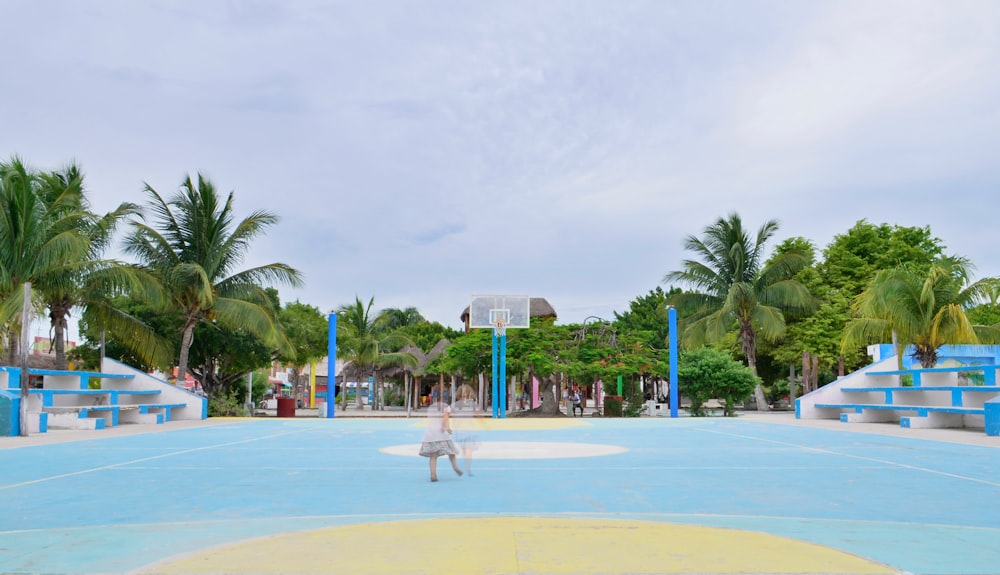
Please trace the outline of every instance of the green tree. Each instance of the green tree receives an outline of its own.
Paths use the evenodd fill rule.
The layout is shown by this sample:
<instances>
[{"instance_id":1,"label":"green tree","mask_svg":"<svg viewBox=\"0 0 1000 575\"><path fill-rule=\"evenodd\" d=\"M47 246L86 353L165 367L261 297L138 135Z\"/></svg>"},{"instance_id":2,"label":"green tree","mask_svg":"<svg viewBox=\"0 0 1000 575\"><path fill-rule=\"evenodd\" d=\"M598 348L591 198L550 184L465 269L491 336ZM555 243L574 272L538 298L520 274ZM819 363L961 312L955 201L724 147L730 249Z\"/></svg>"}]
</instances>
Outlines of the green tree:
<instances>
[{"instance_id":1,"label":"green tree","mask_svg":"<svg viewBox=\"0 0 1000 575\"><path fill-rule=\"evenodd\" d=\"M279 322L286 338L289 342L293 353L280 355L278 360L293 366L293 377L296 395L300 395L301 391L298 375L300 367L320 359L327 355L328 351L329 329L329 321L317 307L295 301L286 304L279 313Z\"/></svg>"},{"instance_id":2,"label":"green tree","mask_svg":"<svg viewBox=\"0 0 1000 575\"><path fill-rule=\"evenodd\" d=\"M392 330L413 326L424 323L427 321L419 312L416 307L408 307L404 309L398 308L388 308L382 311L386 328Z\"/></svg>"},{"instance_id":3,"label":"green tree","mask_svg":"<svg viewBox=\"0 0 1000 575\"><path fill-rule=\"evenodd\" d=\"M903 266L878 272L868 288L857 298L854 307L857 317L848 324L844 334L843 347L888 341L894 330L898 337L897 357L907 345L914 345L914 356L924 368L933 367L937 361L937 350L944 344L1000 343L1000 326L973 325L966 316L965 309L988 298L994 279L971 282L970 265L966 260L955 258L945 258L925 271Z\"/></svg>"},{"instance_id":4,"label":"green tree","mask_svg":"<svg viewBox=\"0 0 1000 575\"><path fill-rule=\"evenodd\" d=\"M338 357L352 363L356 379L375 373L373 368L387 366L416 366L417 360L411 353L386 351L388 349L398 349L410 342L408 338L397 330L390 332L387 327L388 321L384 314L373 314L374 297L365 305L357 296L354 303L342 306L337 311L337 343ZM362 405L362 393L356 393L356 406L360 409ZM347 388L343 386L342 405L346 406Z\"/></svg>"},{"instance_id":5,"label":"green tree","mask_svg":"<svg viewBox=\"0 0 1000 575\"><path fill-rule=\"evenodd\" d=\"M702 407L707 400L714 398L724 400L724 411L726 415L733 415L735 404L748 398L755 389L760 387L759 378L748 369L723 352L705 347L697 350L683 352L679 358L678 373L679 384L684 393L691 401L690 412L696 416L704 415Z\"/></svg>"},{"instance_id":6,"label":"green tree","mask_svg":"<svg viewBox=\"0 0 1000 575\"><path fill-rule=\"evenodd\" d=\"M78 232L87 225L90 215L85 209L83 190L78 180L61 189L50 185L40 173L30 168L17 157L0 164L0 299L0 323L9 329L9 360L12 364L16 355L21 312L24 306L23 288L26 283L36 284L40 279L64 276L73 263L85 260L88 254L88 242L86 236Z\"/></svg>"},{"instance_id":7,"label":"green tree","mask_svg":"<svg viewBox=\"0 0 1000 575\"><path fill-rule=\"evenodd\" d=\"M75 232L85 240L87 252L84 257L47 270L39 275L34 285L49 311L57 367L64 370L67 365L65 346L67 319L75 306L81 308L108 333L125 342L136 356L142 358L143 362L163 364L169 361L171 351L168 343L157 336L149 326L112 305L112 297L126 293L130 298L158 303L162 296L156 281L138 268L113 260L101 259L119 222L139 212L136 205L124 202L113 211L101 216L91 213L83 189L83 174L77 165L71 165L60 171L40 173L39 178L44 195L48 197L58 197L79 188L80 208L86 215L78 220Z\"/></svg>"},{"instance_id":8,"label":"green tree","mask_svg":"<svg viewBox=\"0 0 1000 575\"><path fill-rule=\"evenodd\" d=\"M178 192L168 201L147 184L145 189L149 197L148 209L155 220L155 226L134 220L132 232L125 241L125 251L138 259L138 263L158 278L170 299L170 307L182 316L177 377L181 382L186 376L190 351L197 324L211 321L236 332L242 330L262 339L274 348L283 348L287 344L277 328L269 299L263 286L278 282L294 286L302 285L299 272L284 263L273 263L243 270L236 269L249 252L253 241L279 219L267 211L256 211L234 225L233 192L222 203L213 183L199 174L197 184L187 177Z\"/></svg>"},{"instance_id":9,"label":"green tree","mask_svg":"<svg viewBox=\"0 0 1000 575\"><path fill-rule=\"evenodd\" d=\"M918 271L927 269L944 255L945 247L940 239L933 236L929 227L905 227L886 224L873 225L863 218L844 234L837 235L824 250L823 261L817 267L824 281L831 289L845 293L850 300L863 291L877 272L906 265Z\"/></svg>"},{"instance_id":10,"label":"green tree","mask_svg":"<svg viewBox=\"0 0 1000 575\"><path fill-rule=\"evenodd\" d=\"M85 307L80 319L79 328L83 341L77 350L83 357L87 365L99 366L101 359L100 343L104 332L105 356L145 371L159 370L165 372L171 371L173 357L169 342L179 330L181 319L178 313L163 310L161 306L152 304L145 300L123 295L111 297L106 305L100 307L93 305ZM163 345L167 351L160 356L152 358L130 338L129 334L106 329L107 323L103 315L108 310L129 317L132 321L142 325L153 333L153 337Z\"/></svg>"},{"instance_id":11,"label":"green tree","mask_svg":"<svg viewBox=\"0 0 1000 575\"><path fill-rule=\"evenodd\" d=\"M812 302L809 291L793 276L808 264L807 256L794 249L766 260L765 245L778 229L778 222L771 220L762 225L755 236L748 234L738 214L730 214L705 229L703 240L691 235L685 240L685 247L701 260L684 260L682 270L667 273L664 283L679 283L691 286L694 290L671 297L673 304L699 310L686 323L682 338L688 347L698 347L704 343L722 339L731 328L736 327L741 349L751 371L756 375L757 336L773 341L783 336L785 329L784 311L808 309ZM758 409L767 410L767 405L763 390L758 384L755 393Z\"/></svg>"},{"instance_id":12,"label":"green tree","mask_svg":"<svg viewBox=\"0 0 1000 575\"><path fill-rule=\"evenodd\" d=\"M669 333L668 326L668 320L669 298L681 293L680 288L671 288L666 292L658 286L645 295L640 296L629 302L629 309L622 313L614 312L616 328L621 333L630 333L642 338L647 345L655 349L667 349Z\"/></svg>"}]
</instances>

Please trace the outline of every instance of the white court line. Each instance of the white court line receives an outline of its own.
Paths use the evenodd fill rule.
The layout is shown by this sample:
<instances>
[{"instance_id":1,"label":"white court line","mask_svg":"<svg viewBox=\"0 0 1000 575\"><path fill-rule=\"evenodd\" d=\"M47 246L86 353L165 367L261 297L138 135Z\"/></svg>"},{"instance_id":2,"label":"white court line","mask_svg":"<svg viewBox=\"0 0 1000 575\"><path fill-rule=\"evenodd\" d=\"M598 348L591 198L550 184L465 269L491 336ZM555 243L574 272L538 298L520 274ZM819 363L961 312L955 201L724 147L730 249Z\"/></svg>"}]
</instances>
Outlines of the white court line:
<instances>
[{"instance_id":1,"label":"white court line","mask_svg":"<svg viewBox=\"0 0 1000 575\"><path fill-rule=\"evenodd\" d=\"M297 467L287 466L243 466L236 468L229 466L182 466L178 467L140 466L130 466L127 470L191 471L231 470L236 469L251 471L329 471L349 473L355 471L385 471L389 470L406 471L416 468L412 466L368 466L364 467L322 466ZM613 466L601 465L599 470L632 471L669 471L708 470L717 471L734 470L749 471L760 470L765 471L788 470L844 470L844 466ZM476 466L478 470L510 471L594 471L596 467L520 466L498 466L484 463ZM892 465L853 467L849 469L866 470L892 469ZM420 467L422 473L424 467Z\"/></svg>"},{"instance_id":2,"label":"white court line","mask_svg":"<svg viewBox=\"0 0 1000 575\"><path fill-rule=\"evenodd\" d=\"M9 485L0 486L0 491L79 475L122 467L135 463L160 459L199 451L248 443L261 440L293 434L305 433L309 430L297 430L278 433L260 437L232 442L205 446L132 460L104 466L46 477Z\"/></svg>"},{"instance_id":3,"label":"white court line","mask_svg":"<svg viewBox=\"0 0 1000 575\"><path fill-rule=\"evenodd\" d=\"M761 438L743 434L706 429L699 429L699 431L772 443L789 446L795 446L803 450L884 464L934 474L983 484L995 487L1000 487L1000 483L922 467L881 459L837 452L832 450L813 447L766 438Z\"/></svg>"}]
</instances>

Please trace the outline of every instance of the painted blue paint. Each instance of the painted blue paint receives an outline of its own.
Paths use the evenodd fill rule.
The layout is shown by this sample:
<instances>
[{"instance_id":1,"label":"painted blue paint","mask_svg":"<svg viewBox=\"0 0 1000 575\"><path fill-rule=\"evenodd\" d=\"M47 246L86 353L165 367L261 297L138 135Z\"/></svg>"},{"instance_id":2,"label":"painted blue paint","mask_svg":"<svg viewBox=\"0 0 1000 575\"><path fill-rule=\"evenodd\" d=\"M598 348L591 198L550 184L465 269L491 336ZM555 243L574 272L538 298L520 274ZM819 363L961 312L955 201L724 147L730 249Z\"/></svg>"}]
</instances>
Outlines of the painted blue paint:
<instances>
[{"instance_id":1,"label":"painted blue paint","mask_svg":"<svg viewBox=\"0 0 1000 575\"><path fill-rule=\"evenodd\" d=\"M678 418L679 398L678 371L678 352L677 313L675 308L671 306L668 311L669 352L670 358L670 379L669 386L670 418Z\"/></svg>"},{"instance_id":2,"label":"painted blue paint","mask_svg":"<svg viewBox=\"0 0 1000 575\"><path fill-rule=\"evenodd\" d=\"M19 422L20 397L13 393L0 389L0 436L18 436L20 433Z\"/></svg>"},{"instance_id":3,"label":"painted blue paint","mask_svg":"<svg viewBox=\"0 0 1000 575\"><path fill-rule=\"evenodd\" d=\"M916 411L918 415L925 416L930 412L951 413L973 415L983 415L985 410L978 408L938 406L889 405L879 404L857 404L825 403L814 406L823 409L853 409L857 413L862 413L865 409L888 411Z\"/></svg>"},{"instance_id":4,"label":"painted blue paint","mask_svg":"<svg viewBox=\"0 0 1000 575\"><path fill-rule=\"evenodd\" d=\"M327 385L328 393L332 394L335 390L336 380L337 337L337 317L335 313L328 314L328 366ZM335 417L336 398L335 395L326 402L327 418L332 419ZM207 401L205 408L207 414Z\"/></svg>"},{"instance_id":5,"label":"painted blue paint","mask_svg":"<svg viewBox=\"0 0 1000 575\"><path fill-rule=\"evenodd\" d=\"M911 428L911 418L908 416L902 416L904 417L900 417L900 427L905 428Z\"/></svg>"},{"instance_id":6,"label":"painted blue paint","mask_svg":"<svg viewBox=\"0 0 1000 575\"><path fill-rule=\"evenodd\" d=\"M491 391L492 391L491 399L492 413L492 418L497 419L499 415L498 394L499 396L498 373L498 337L496 330L492 330L492 381Z\"/></svg>"},{"instance_id":7,"label":"painted blue paint","mask_svg":"<svg viewBox=\"0 0 1000 575\"><path fill-rule=\"evenodd\" d=\"M506 376L507 337L505 333L499 336L499 349L498 351L500 364L499 369L499 381L502 388L499 400L500 405L499 412L499 417L505 420L507 409L508 384Z\"/></svg>"},{"instance_id":8,"label":"painted blue paint","mask_svg":"<svg viewBox=\"0 0 1000 575\"><path fill-rule=\"evenodd\" d=\"M481 460L474 478L442 477L442 483L428 483L426 459L391 456L378 450L389 445L418 444L423 430L411 420L338 419L282 420L266 419L134 435L110 436L68 443L0 449L0 537L7 552L0 554L0 572L121 573L176 555L255 537L329 526L453 516L534 516L638 519L759 531L827 545L917 574L981 575L995 572L1000 559L999 447L976 446L726 418L588 419L585 426L552 430L482 432L482 441L547 441L622 445L630 451L611 457L540 460ZM353 489L351 498L316 497L316 493L344 492ZM579 489L566 489L567 477L585 478ZM508 497L510 493L546 493L545 497ZM275 484L282 485L281 497L273 497Z\"/></svg>"},{"instance_id":9,"label":"painted blue paint","mask_svg":"<svg viewBox=\"0 0 1000 575\"><path fill-rule=\"evenodd\" d=\"M1000 396L985 402L984 406L985 414L985 431L988 436L1000 436Z\"/></svg>"}]
</instances>

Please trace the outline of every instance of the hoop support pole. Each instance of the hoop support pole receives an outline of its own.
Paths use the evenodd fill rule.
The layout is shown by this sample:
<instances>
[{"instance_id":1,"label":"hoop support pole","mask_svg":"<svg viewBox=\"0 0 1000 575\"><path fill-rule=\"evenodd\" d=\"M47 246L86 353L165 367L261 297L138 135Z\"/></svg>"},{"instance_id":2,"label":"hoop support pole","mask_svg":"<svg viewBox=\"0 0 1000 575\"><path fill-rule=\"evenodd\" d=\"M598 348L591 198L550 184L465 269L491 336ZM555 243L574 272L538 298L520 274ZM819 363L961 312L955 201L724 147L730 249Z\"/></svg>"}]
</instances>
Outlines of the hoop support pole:
<instances>
[{"instance_id":1,"label":"hoop support pole","mask_svg":"<svg viewBox=\"0 0 1000 575\"><path fill-rule=\"evenodd\" d=\"M502 386L501 393L500 418L505 420L507 409L508 383L506 377L506 372L507 338L505 333L499 337L500 356L499 381Z\"/></svg>"},{"instance_id":2,"label":"hoop support pole","mask_svg":"<svg viewBox=\"0 0 1000 575\"><path fill-rule=\"evenodd\" d=\"M492 415L494 419L498 418L499 407L498 404L498 355L498 339L496 330L492 330L492 383L491 387L492 393L491 397Z\"/></svg>"}]
</instances>

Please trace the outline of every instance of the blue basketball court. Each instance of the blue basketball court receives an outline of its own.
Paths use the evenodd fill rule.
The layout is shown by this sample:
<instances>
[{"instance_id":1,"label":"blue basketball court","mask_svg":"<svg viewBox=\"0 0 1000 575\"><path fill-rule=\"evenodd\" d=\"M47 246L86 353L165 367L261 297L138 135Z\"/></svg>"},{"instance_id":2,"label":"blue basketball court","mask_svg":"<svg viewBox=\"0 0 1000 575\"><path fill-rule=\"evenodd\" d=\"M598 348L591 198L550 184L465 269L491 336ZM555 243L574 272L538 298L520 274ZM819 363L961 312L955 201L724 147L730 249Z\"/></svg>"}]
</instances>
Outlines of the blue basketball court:
<instances>
[{"instance_id":1,"label":"blue basketball court","mask_svg":"<svg viewBox=\"0 0 1000 575\"><path fill-rule=\"evenodd\" d=\"M415 455L423 432L423 419L340 419L217 420L129 433L65 432L66 441L38 444L18 438L0 438L0 572L61 574L166 573L885 573L980 575L1000 573L1000 441L977 439L978 445L812 426L778 418L478 420L455 420L457 438L473 433L481 443L471 462L472 475L454 476L446 462L439 462L440 482L430 483L427 460Z\"/></svg>"}]
</instances>

